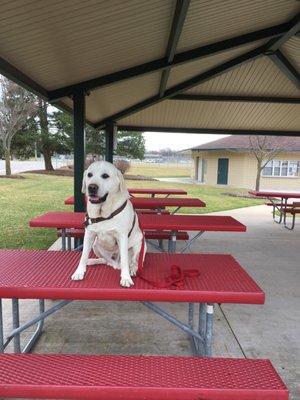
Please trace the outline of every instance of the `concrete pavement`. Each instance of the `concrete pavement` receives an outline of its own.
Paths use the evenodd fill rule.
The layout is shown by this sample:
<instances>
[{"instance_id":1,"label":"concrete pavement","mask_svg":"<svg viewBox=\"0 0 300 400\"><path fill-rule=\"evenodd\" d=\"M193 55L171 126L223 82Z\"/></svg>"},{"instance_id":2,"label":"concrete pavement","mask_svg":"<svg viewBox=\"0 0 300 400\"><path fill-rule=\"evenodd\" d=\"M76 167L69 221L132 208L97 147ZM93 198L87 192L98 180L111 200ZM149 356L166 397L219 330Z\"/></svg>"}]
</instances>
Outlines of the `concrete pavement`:
<instances>
[{"instance_id":1,"label":"concrete pavement","mask_svg":"<svg viewBox=\"0 0 300 400\"><path fill-rule=\"evenodd\" d=\"M266 303L262 306L227 304L216 308L213 356L270 358L291 392L290 400L300 399L300 289L299 254L300 220L294 231L289 231L274 223L271 218L270 209L265 206L256 206L215 214L231 215L247 225L247 233L206 233L193 247L193 252L222 253L231 253L258 283L266 293ZM86 353L141 354L173 354L184 355L190 353L189 344L185 334L138 303L124 302L73 302L46 321L44 333L35 349L36 352ZM169 304L164 306L182 319L186 318L187 304ZM21 315L24 320L30 315L34 316L35 310L33 302L27 302ZM5 317L9 325L9 306L6 302ZM50 300L49 305L55 304Z\"/></svg>"},{"instance_id":2,"label":"concrete pavement","mask_svg":"<svg viewBox=\"0 0 300 400\"><path fill-rule=\"evenodd\" d=\"M38 159L37 161L33 160L29 160L23 161L15 160L11 161L11 164L12 174L15 174L27 171L35 170L44 169L44 163L43 159ZM52 161L54 168L58 168L68 164L70 165L74 162L71 160L62 160L53 158ZM4 175L5 173L5 162L4 160L0 160L0 175Z\"/></svg>"}]
</instances>

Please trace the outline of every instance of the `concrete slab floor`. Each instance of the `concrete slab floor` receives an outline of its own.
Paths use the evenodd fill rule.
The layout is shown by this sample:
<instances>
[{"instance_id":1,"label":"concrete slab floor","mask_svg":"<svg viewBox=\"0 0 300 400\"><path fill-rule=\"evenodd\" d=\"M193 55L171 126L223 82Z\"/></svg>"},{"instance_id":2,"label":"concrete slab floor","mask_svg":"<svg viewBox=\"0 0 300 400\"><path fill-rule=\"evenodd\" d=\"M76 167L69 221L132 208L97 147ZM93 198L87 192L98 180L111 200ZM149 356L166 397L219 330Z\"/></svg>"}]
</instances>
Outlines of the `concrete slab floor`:
<instances>
[{"instance_id":1,"label":"concrete slab floor","mask_svg":"<svg viewBox=\"0 0 300 400\"><path fill-rule=\"evenodd\" d=\"M265 206L255 206L216 214L231 215L247 225L247 233L207 233L192 247L192 252L231 253L266 292L266 302L264 306L226 304L222 306L226 319L217 305L215 309L214 342L213 356L238 357L270 358L279 373L289 388L291 400L300 399L300 290L299 253L300 223L294 231L289 231L274 223L271 218L270 209ZM142 304L127 302L73 302L46 320L44 332L34 351L40 353L79 353L146 354L171 354L186 355L190 354L189 341L184 333L146 308ZM187 304L160 304L180 319L187 320ZM23 321L36 313L36 301L21 301L21 317ZM6 333L10 328L10 305L5 300L4 309L4 317L7 322ZM47 301L47 307L54 305L54 301Z\"/></svg>"}]
</instances>

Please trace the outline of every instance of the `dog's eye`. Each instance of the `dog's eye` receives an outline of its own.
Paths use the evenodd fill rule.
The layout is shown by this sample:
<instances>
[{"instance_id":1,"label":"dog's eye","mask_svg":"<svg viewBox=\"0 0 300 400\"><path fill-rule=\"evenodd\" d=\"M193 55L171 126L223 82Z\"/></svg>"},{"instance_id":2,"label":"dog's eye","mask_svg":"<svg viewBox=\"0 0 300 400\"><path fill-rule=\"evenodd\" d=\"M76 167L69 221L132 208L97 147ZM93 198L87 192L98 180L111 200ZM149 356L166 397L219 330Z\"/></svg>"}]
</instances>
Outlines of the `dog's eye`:
<instances>
[{"instance_id":1,"label":"dog's eye","mask_svg":"<svg viewBox=\"0 0 300 400\"><path fill-rule=\"evenodd\" d=\"M90 171L87 175L90 179L93 175Z\"/></svg>"},{"instance_id":2,"label":"dog's eye","mask_svg":"<svg viewBox=\"0 0 300 400\"><path fill-rule=\"evenodd\" d=\"M105 173L103 175L102 173L102 178L105 179L109 178L109 175Z\"/></svg>"}]
</instances>

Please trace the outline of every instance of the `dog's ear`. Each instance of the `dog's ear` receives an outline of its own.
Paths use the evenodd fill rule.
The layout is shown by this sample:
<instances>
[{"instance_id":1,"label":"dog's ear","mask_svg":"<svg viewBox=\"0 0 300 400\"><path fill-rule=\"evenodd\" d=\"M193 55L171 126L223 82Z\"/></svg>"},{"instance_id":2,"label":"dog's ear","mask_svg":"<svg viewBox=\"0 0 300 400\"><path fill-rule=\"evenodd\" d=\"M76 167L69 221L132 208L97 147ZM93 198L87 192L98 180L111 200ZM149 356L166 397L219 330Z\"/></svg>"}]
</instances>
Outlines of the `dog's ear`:
<instances>
[{"instance_id":1,"label":"dog's ear","mask_svg":"<svg viewBox=\"0 0 300 400\"><path fill-rule=\"evenodd\" d=\"M119 179L119 189L122 193L123 192L127 190L125 183L125 180L123 176L123 175L120 170L117 170L117 174Z\"/></svg>"},{"instance_id":2,"label":"dog's ear","mask_svg":"<svg viewBox=\"0 0 300 400\"><path fill-rule=\"evenodd\" d=\"M81 188L82 193L84 193L85 195L86 191L86 180L85 182L86 178L85 180L86 176L86 171L84 171L82 183L82 190Z\"/></svg>"}]
</instances>

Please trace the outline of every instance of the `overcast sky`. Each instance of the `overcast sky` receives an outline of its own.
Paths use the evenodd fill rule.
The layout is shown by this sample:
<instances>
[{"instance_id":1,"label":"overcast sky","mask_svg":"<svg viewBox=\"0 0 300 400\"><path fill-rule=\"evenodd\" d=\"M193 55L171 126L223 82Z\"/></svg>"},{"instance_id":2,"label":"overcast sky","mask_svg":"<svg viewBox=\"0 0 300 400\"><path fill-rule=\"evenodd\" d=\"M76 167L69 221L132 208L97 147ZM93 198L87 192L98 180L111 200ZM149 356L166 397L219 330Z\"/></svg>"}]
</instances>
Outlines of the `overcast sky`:
<instances>
[{"instance_id":1,"label":"overcast sky","mask_svg":"<svg viewBox=\"0 0 300 400\"><path fill-rule=\"evenodd\" d=\"M142 135L144 135L146 142L146 151L153 151L169 148L173 150L182 150L222 138L228 136L228 135L199 134L174 133L156 132L146 132Z\"/></svg>"}]
</instances>

